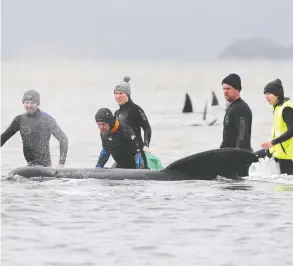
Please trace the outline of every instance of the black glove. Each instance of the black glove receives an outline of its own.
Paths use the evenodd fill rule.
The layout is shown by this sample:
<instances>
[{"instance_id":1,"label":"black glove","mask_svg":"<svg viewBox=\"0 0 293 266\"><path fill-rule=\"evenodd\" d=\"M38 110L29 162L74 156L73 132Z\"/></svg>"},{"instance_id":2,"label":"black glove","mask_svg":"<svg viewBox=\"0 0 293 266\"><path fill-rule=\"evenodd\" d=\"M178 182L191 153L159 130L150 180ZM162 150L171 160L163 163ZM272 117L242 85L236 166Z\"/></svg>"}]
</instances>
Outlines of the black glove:
<instances>
[{"instance_id":1,"label":"black glove","mask_svg":"<svg viewBox=\"0 0 293 266\"><path fill-rule=\"evenodd\" d=\"M254 154L259 158L265 158L266 156L270 158L271 156L270 152L268 151L270 150L263 149L256 151Z\"/></svg>"}]
</instances>

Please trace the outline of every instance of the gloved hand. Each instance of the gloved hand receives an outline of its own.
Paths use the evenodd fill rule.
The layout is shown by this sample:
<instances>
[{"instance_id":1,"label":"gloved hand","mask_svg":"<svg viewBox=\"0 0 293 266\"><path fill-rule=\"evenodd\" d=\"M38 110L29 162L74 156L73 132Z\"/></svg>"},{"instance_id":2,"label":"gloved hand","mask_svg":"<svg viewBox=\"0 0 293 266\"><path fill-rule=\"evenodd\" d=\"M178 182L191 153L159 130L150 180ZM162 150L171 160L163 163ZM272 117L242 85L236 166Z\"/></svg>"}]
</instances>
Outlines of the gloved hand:
<instances>
[{"instance_id":1,"label":"gloved hand","mask_svg":"<svg viewBox=\"0 0 293 266\"><path fill-rule=\"evenodd\" d=\"M265 149L261 149L261 150L256 151L254 154L259 158L264 158L268 155Z\"/></svg>"}]
</instances>

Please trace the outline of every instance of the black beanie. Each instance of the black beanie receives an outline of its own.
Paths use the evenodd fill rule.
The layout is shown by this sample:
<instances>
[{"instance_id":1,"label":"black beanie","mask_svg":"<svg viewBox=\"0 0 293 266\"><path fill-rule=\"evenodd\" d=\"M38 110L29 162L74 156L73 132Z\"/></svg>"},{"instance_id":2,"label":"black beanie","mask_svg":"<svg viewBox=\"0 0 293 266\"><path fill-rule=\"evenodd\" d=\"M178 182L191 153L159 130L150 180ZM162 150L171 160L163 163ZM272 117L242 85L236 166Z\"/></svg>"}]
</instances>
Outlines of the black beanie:
<instances>
[{"instance_id":1,"label":"black beanie","mask_svg":"<svg viewBox=\"0 0 293 266\"><path fill-rule=\"evenodd\" d=\"M33 90L29 90L25 92L22 99L22 103L24 103L26 101L31 101L35 102L39 107L40 103L40 95L37 91Z\"/></svg>"},{"instance_id":2,"label":"black beanie","mask_svg":"<svg viewBox=\"0 0 293 266\"><path fill-rule=\"evenodd\" d=\"M231 74L230 74L222 80L222 84L225 83L233 87L233 88L239 90L240 92L242 88L241 85L241 79L239 75L233 73Z\"/></svg>"},{"instance_id":3,"label":"black beanie","mask_svg":"<svg viewBox=\"0 0 293 266\"><path fill-rule=\"evenodd\" d=\"M98 110L95 116L96 123L97 122L103 122L108 123L111 129L112 129L114 125L115 119L111 111L107 108L102 108Z\"/></svg>"},{"instance_id":4,"label":"black beanie","mask_svg":"<svg viewBox=\"0 0 293 266\"><path fill-rule=\"evenodd\" d=\"M281 80L279 79L277 79L267 84L264 89L264 94L266 93L270 93L280 97L282 97L280 98L284 97L284 92Z\"/></svg>"}]
</instances>

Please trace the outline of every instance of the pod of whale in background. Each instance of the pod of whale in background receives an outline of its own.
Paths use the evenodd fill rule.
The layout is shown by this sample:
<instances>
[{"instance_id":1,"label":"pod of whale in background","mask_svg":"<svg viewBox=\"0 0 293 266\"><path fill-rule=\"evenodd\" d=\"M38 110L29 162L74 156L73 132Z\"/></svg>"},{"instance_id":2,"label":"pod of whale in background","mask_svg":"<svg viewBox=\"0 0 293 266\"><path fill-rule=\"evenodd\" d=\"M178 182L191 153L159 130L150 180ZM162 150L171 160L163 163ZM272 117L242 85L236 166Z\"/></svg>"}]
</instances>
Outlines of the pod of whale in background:
<instances>
[{"instance_id":1,"label":"pod of whale in background","mask_svg":"<svg viewBox=\"0 0 293 266\"><path fill-rule=\"evenodd\" d=\"M195 112L194 109L191 99L191 98L187 92L185 95L185 100L184 105L182 111L184 113L191 113ZM207 122L207 114L208 106L208 102L206 99L204 109L202 112L199 113L202 113L202 118L205 123L206 121L206 125L211 126L215 124L219 120L216 118L211 121ZM214 91L212 91L212 97L211 106L219 106L219 101ZM194 123L196 124L192 124L191 126L200 126L204 124ZM227 109L228 104L227 102L226 109Z\"/></svg>"}]
</instances>

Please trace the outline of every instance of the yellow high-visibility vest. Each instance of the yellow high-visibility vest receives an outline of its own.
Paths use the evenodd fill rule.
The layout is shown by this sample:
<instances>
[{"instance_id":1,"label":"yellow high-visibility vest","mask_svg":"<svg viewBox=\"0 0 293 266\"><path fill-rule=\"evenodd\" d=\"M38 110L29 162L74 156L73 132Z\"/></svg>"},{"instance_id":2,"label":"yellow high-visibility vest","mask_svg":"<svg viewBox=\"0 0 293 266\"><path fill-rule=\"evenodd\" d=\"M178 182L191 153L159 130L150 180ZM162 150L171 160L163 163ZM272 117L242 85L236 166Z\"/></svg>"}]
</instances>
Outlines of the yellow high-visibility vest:
<instances>
[{"instance_id":1,"label":"yellow high-visibility vest","mask_svg":"<svg viewBox=\"0 0 293 266\"><path fill-rule=\"evenodd\" d=\"M282 114L283 110L285 107L289 107L293 109L293 102L289 100L287 100L280 106L276 106L274 110L273 121L274 125L273 126L272 134L274 139L278 138L280 136L288 130L287 126L283 119ZM293 160L293 137L292 137L286 141L279 144L274 145L273 147L269 149L270 153L272 153L275 158L282 159L289 159Z\"/></svg>"}]
</instances>

